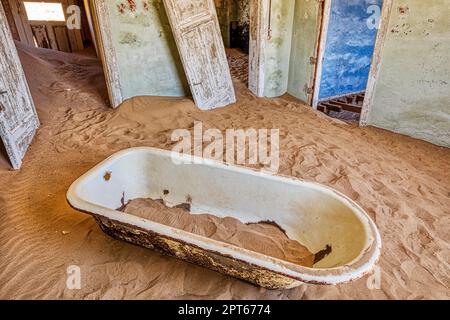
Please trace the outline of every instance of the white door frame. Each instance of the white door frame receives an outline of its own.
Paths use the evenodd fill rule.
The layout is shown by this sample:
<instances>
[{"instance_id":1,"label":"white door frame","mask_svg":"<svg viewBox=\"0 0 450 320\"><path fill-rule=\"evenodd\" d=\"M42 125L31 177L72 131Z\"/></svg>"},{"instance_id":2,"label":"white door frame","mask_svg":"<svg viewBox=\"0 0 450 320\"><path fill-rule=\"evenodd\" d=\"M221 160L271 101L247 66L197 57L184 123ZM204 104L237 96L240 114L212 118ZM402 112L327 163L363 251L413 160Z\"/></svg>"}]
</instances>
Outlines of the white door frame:
<instances>
[{"instance_id":1,"label":"white door frame","mask_svg":"<svg viewBox=\"0 0 450 320\"><path fill-rule=\"evenodd\" d=\"M321 84L323 65L324 57L325 53L326 43L328 32L329 22L331 15L331 6L332 0L324 0L324 5L322 21L322 25L320 29L319 42L319 47L318 51L317 60L316 72L314 82L314 87L313 85L314 90L312 103L312 107L317 110L319 102L320 84Z\"/></svg>"},{"instance_id":2,"label":"white door frame","mask_svg":"<svg viewBox=\"0 0 450 320\"><path fill-rule=\"evenodd\" d=\"M360 126L366 126L369 112L372 106L375 86L378 76L379 67L381 62L381 54L388 27L390 15L392 10L393 0L383 0L382 11L381 10L380 24L376 39L366 90L364 103L363 104L360 120ZM320 85L323 68L323 63L326 46L326 42L330 20L331 14L331 5L333 0L324 0L325 3L324 12L323 24L320 37L319 52L318 57L315 83L314 88L314 94L312 108L317 109L319 102Z\"/></svg>"},{"instance_id":3,"label":"white door frame","mask_svg":"<svg viewBox=\"0 0 450 320\"><path fill-rule=\"evenodd\" d=\"M271 4L271 0L250 0L250 19L249 34L250 38L249 43L249 68L248 87L257 97L264 97L265 81L265 48L266 40L269 35L269 31Z\"/></svg>"},{"instance_id":4,"label":"white door frame","mask_svg":"<svg viewBox=\"0 0 450 320\"><path fill-rule=\"evenodd\" d=\"M375 86L378 79L381 61L382 61L382 53L387 33L394 0L384 0L381 15L380 22L380 26L378 31L370 70L366 90L365 97L361 113L359 125L363 127L368 125L368 119L370 111L373 105L375 90Z\"/></svg>"},{"instance_id":5,"label":"white door frame","mask_svg":"<svg viewBox=\"0 0 450 320\"><path fill-rule=\"evenodd\" d=\"M110 101L111 107L116 108L123 102L123 98L121 88L119 70L115 50L113 45L111 28L108 7L106 3L109 0L92 0L90 10L96 33L96 44L100 59L102 63Z\"/></svg>"}]
</instances>

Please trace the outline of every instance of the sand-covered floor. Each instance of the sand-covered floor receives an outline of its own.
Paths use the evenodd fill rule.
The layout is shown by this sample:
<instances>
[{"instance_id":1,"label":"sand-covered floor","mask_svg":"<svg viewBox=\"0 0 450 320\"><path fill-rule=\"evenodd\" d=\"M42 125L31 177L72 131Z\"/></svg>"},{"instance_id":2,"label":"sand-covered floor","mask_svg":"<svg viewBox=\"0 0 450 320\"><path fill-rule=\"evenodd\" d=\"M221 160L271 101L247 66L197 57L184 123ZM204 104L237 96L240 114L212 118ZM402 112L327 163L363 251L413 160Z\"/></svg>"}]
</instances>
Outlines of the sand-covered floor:
<instances>
[{"instance_id":1,"label":"sand-covered floor","mask_svg":"<svg viewBox=\"0 0 450 320\"><path fill-rule=\"evenodd\" d=\"M43 50L20 48L20 53L42 124L19 172L10 171L6 160L0 159L0 298L35 298L138 299L161 298L340 299L385 299L406 298L413 299L450 298L450 150L410 138L373 128L361 128L338 121L316 112L287 96L275 99L260 99L252 95L239 80L235 81L238 103L225 108L207 112L198 111L189 99L139 97L126 102L116 110L108 109L101 68L96 60L87 56L73 56ZM337 286L304 285L299 288L281 291L269 291L191 264L113 239L102 233L91 217L73 210L66 203L65 194L71 183L87 170L116 151L133 146L149 146L171 149L171 130L192 127L194 121L202 121L205 128L280 128L281 158L280 174L290 175L322 183L343 192L361 205L378 225L383 241L382 256L379 262L381 273L381 289L370 290L367 286L367 277L348 284ZM70 264L81 266L82 290L66 289L67 268Z\"/></svg>"}]
</instances>

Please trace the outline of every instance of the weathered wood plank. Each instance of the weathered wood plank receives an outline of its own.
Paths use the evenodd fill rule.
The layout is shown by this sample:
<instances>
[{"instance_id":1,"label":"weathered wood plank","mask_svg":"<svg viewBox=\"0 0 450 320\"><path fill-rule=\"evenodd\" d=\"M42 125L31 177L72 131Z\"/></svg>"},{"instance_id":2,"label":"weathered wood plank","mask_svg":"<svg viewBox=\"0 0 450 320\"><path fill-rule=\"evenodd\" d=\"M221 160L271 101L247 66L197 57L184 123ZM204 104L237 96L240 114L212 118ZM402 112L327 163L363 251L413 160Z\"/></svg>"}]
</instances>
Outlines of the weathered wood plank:
<instances>
[{"instance_id":1,"label":"weathered wood plank","mask_svg":"<svg viewBox=\"0 0 450 320\"><path fill-rule=\"evenodd\" d=\"M333 101L328 101L329 104L337 106L344 110L357 113L361 113L361 107L350 103L340 102L341 101L331 100Z\"/></svg>"},{"instance_id":2,"label":"weathered wood plank","mask_svg":"<svg viewBox=\"0 0 450 320\"><path fill-rule=\"evenodd\" d=\"M343 109L339 106L335 105L332 104L327 102L324 102L319 104L318 109L320 111L325 112L329 111L342 112Z\"/></svg>"},{"instance_id":3,"label":"weathered wood plank","mask_svg":"<svg viewBox=\"0 0 450 320\"><path fill-rule=\"evenodd\" d=\"M71 46L69 42L68 31L66 27L64 26L53 26L53 30L59 50L65 52L72 52Z\"/></svg>"}]
</instances>

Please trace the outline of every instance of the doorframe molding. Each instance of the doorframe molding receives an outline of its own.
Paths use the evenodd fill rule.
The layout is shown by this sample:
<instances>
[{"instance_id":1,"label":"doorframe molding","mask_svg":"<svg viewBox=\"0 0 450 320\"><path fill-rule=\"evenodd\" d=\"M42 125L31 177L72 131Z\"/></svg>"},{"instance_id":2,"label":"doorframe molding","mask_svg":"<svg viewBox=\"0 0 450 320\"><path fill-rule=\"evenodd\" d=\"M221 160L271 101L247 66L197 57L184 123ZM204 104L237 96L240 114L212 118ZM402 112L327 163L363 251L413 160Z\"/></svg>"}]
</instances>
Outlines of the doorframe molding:
<instances>
[{"instance_id":1,"label":"doorframe molding","mask_svg":"<svg viewBox=\"0 0 450 320\"><path fill-rule=\"evenodd\" d=\"M111 107L116 108L123 102L122 90L121 89L119 69L117 61L117 58L112 38L111 25L109 18L110 14L106 2L108 0L94 0L90 2L91 4L91 11L96 35L97 46L99 57L102 63L108 91Z\"/></svg>"},{"instance_id":2,"label":"doorframe molding","mask_svg":"<svg viewBox=\"0 0 450 320\"><path fill-rule=\"evenodd\" d=\"M394 0L383 0L382 12L381 13L380 24L376 39L368 80L366 88L365 98L364 100L360 118L359 126L363 127L368 125L368 119L373 105L375 92L375 88L379 75L380 68L382 60L382 55L385 41L388 30Z\"/></svg>"},{"instance_id":3,"label":"doorframe molding","mask_svg":"<svg viewBox=\"0 0 450 320\"><path fill-rule=\"evenodd\" d=\"M315 76L313 86L314 84L314 91L313 93L312 106L316 111L319 103L320 83L321 84L323 65L323 62L325 54L326 44L328 32L329 23L331 15L331 8L332 0L323 0L324 4L323 10L322 21L319 34L319 39L317 60L317 64L315 72Z\"/></svg>"},{"instance_id":4,"label":"doorframe molding","mask_svg":"<svg viewBox=\"0 0 450 320\"><path fill-rule=\"evenodd\" d=\"M359 125L362 126L367 126L369 114L372 107L374 97L375 87L378 78L380 66L382 58L382 52L388 28L394 0L383 0L380 21L380 25L378 30L368 78L362 110ZM312 105L313 108L317 110L319 102L320 85L322 76L323 66L323 61L326 47L326 43L331 15L331 5L333 0L322 0L325 2L323 22L320 38L320 44L316 72L317 72L314 87L314 95Z\"/></svg>"},{"instance_id":5,"label":"doorframe molding","mask_svg":"<svg viewBox=\"0 0 450 320\"><path fill-rule=\"evenodd\" d=\"M270 27L269 29L271 6L271 0L250 0L250 9L249 56L248 88L258 97L263 97L265 89L265 54L266 40L269 35Z\"/></svg>"},{"instance_id":6,"label":"doorframe molding","mask_svg":"<svg viewBox=\"0 0 450 320\"><path fill-rule=\"evenodd\" d=\"M20 41L32 46L33 45L34 45L33 41L33 37L31 29L24 25L22 14L25 14L23 4L21 1L17 0L7 0L9 3L13 16L14 21L19 34Z\"/></svg>"},{"instance_id":7,"label":"doorframe molding","mask_svg":"<svg viewBox=\"0 0 450 320\"><path fill-rule=\"evenodd\" d=\"M92 41L96 54L99 55L97 35L95 31L94 23L92 13L92 9L89 0L83 0L83 3L87 21L91 38L92 38Z\"/></svg>"}]
</instances>

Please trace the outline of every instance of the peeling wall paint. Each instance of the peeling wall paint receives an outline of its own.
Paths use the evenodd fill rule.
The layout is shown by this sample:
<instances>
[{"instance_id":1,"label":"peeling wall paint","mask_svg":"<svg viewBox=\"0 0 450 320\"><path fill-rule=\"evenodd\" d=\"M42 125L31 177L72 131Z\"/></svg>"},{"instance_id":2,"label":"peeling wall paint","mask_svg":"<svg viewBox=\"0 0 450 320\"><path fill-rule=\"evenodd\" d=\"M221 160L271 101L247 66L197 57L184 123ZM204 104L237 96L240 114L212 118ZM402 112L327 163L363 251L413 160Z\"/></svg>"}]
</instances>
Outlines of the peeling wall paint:
<instances>
[{"instance_id":1,"label":"peeling wall paint","mask_svg":"<svg viewBox=\"0 0 450 320\"><path fill-rule=\"evenodd\" d=\"M321 100L357 92L364 91L366 88L375 42L377 32L377 28L369 28L367 22L373 13L367 11L370 6L375 5L381 8L382 0L333 0L331 4L331 10L324 56L319 98Z\"/></svg>"},{"instance_id":2,"label":"peeling wall paint","mask_svg":"<svg viewBox=\"0 0 450 320\"><path fill-rule=\"evenodd\" d=\"M272 0L270 26L270 34L266 44L265 53L265 90L264 95L268 97L273 97L285 94L287 91L289 75L289 68L291 49L295 0Z\"/></svg>"},{"instance_id":3,"label":"peeling wall paint","mask_svg":"<svg viewBox=\"0 0 450 320\"><path fill-rule=\"evenodd\" d=\"M237 3L237 15L236 19L239 23L242 26L246 25L248 26L250 22L250 1L248 0L235 0Z\"/></svg>"},{"instance_id":4,"label":"peeling wall paint","mask_svg":"<svg viewBox=\"0 0 450 320\"><path fill-rule=\"evenodd\" d=\"M188 96L190 92L177 49L163 4L161 0L114 0L107 2L111 23L113 44L115 48L121 81L122 98L126 99L134 96L147 95L170 96Z\"/></svg>"},{"instance_id":5,"label":"peeling wall paint","mask_svg":"<svg viewBox=\"0 0 450 320\"><path fill-rule=\"evenodd\" d=\"M250 4L249 0L234 0L236 4L235 22L237 21L238 28L237 32L238 36L237 46L241 48L241 50L248 54L249 50L249 45L250 11Z\"/></svg>"},{"instance_id":6,"label":"peeling wall paint","mask_svg":"<svg viewBox=\"0 0 450 320\"><path fill-rule=\"evenodd\" d=\"M450 7L450 2L446 0L425 1L421 0L394 0L388 30L382 51L380 70L375 87L373 104L368 116L368 124L425 140L435 144L450 147Z\"/></svg>"}]
</instances>

